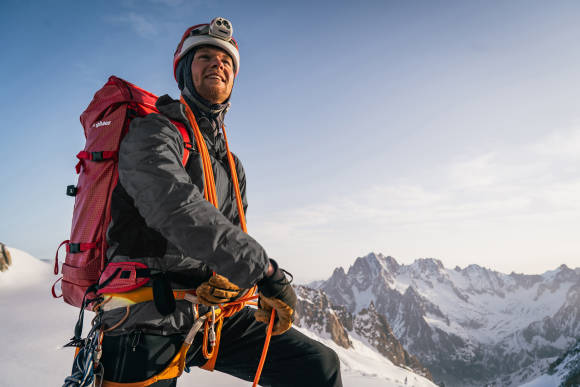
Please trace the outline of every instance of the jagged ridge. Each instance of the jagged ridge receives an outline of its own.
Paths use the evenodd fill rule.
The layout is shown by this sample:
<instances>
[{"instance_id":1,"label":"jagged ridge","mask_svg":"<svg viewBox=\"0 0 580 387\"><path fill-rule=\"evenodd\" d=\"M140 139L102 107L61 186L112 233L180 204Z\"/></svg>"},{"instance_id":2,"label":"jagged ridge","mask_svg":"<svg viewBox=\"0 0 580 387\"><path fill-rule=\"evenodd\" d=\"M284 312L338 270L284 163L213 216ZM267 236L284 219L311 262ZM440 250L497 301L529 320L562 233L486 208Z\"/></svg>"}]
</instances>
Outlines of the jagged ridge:
<instances>
[{"instance_id":1,"label":"jagged ridge","mask_svg":"<svg viewBox=\"0 0 580 387\"><path fill-rule=\"evenodd\" d=\"M573 270L563 265L542 275L504 274L473 264L465 268L446 269L440 260L429 258L416 260L412 265L401 265L392 257L372 253L357 259L347 272L342 268L337 268L329 279L317 286L328 295L331 302L345 307L348 312L357 314L372 301L377 312L385 317L392 327L394 334L409 352L417 356L431 371L436 379L450 386L480 385L487 383L502 385L516 384L534 377L538 371L570 346L580 334L580 269Z\"/></svg>"},{"instance_id":2,"label":"jagged ridge","mask_svg":"<svg viewBox=\"0 0 580 387\"><path fill-rule=\"evenodd\" d=\"M391 328L385 318L377 312L373 303L356 314L352 314L344 307L331 304L324 292L304 286L295 286L298 297L296 312L295 324L312 330L321 335L326 335L339 345L345 348L353 347L349 335L355 335L363 339L394 364L401 367L408 368L420 375L432 380L429 370L422 365L417 358L408 353L394 335Z\"/></svg>"}]
</instances>

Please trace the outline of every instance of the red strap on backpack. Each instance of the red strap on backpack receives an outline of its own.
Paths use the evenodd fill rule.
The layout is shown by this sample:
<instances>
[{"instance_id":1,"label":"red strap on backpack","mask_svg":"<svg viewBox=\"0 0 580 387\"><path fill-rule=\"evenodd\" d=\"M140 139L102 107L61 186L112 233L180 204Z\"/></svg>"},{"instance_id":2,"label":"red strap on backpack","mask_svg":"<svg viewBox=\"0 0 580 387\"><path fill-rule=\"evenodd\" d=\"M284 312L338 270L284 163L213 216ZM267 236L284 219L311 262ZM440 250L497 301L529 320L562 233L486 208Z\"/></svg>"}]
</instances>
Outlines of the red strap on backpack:
<instances>
[{"instance_id":1,"label":"red strap on backpack","mask_svg":"<svg viewBox=\"0 0 580 387\"><path fill-rule=\"evenodd\" d=\"M182 165L185 167L188 161L190 153L190 149L192 149L192 145L189 134L186 127L183 123L175 121L171 121L176 127L180 133L184 141L183 155L182 160Z\"/></svg>"},{"instance_id":2,"label":"red strap on backpack","mask_svg":"<svg viewBox=\"0 0 580 387\"><path fill-rule=\"evenodd\" d=\"M110 160L118 161L118 151L102 151L94 152L80 151L76 157L80 160L75 167L77 174L79 174L84 161L84 160L88 160L98 162Z\"/></svg>"}]
</instances>

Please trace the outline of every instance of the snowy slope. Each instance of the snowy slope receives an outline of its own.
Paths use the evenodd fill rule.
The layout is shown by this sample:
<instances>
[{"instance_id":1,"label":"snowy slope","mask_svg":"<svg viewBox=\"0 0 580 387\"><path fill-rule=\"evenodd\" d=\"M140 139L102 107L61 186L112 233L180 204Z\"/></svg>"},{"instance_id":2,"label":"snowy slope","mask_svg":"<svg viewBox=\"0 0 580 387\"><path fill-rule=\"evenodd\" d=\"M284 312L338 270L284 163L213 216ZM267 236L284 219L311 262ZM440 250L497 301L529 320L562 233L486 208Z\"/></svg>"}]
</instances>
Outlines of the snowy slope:
<instances>
[{"instance_id":1,"label":"snowy slope","mask_svg":"<svg viewBox=\"0 0 580 387\"><path fill-rule=\"evenodd\" d=\"M17 249L9 248L13 258L13 264L8 271L0 274L0 363L0 387L29 386L43 385L50 386L60 386L70 369L73 353L73 349L58 349L71 337L78 310L52 298L50 291L54 278L51 272L51 266ZM355 338L353 340L354 348L348 350L340 347L330 340L318 338L313 332L301 329L303 333L320 340L337 351L341 360L344 387L413 386L435 386L431 382L407 370L395 366L376 351ZM251 386L251 384L218 372L211 373L198 369L193 369L190 374L186 374L179 380L179 386L227 386L232 387ZM85 315L87 325L90 319L90 313Z\"/></svg>"},{"instance_id":2,"label":"snowy slope","mask_svg":"<svg viewBox=\"0 0 580 387\"><path fill-rule=\"evenodd\" d=\"M543 387L562 386L567 387L580 385L580 338L579 341L568 351L553 363L550 366L547 372L534 380L522 386L523 387Z\"/></svg>"}]
</instances>

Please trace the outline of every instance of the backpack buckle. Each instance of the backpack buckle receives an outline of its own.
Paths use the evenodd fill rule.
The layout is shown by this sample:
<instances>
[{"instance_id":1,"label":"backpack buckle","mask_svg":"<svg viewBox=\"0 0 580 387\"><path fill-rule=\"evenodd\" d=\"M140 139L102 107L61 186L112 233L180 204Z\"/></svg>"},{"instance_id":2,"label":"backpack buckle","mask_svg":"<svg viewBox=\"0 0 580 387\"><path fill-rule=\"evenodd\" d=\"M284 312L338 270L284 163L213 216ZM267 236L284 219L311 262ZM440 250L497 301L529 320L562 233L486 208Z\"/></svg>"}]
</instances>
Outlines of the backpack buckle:
<instances>
[{"instance_id":1,"label":"backpack buckle","mask_svg":"<svg viewBox=\"0 0 580 387\"><path fill-rule=\"evenodd\" d=\"M72 196L72 197L76 196L78 192L78 188L74 185L69 185L68 187L67 185L66 194L68 196Z\"/></svg>"},{"instance_id":2,"label":"backpack buckle","mask_svg":"<svg viewBox=\"0 0 580 387\"><path fill-rule=\"evenodd\" d=\"M103 152L101 151L99 152L91 152L91 160L97 162L102 161L104 160L103 156Z\"/></svg>"},{"instance_id":3,"label":"backpack buckle","mask_svg":"<svg viewBox=\"0 0 580 387\"><path fill-rule=\"evenodd\" d=\"M68 252L72 254L83 252L81 250L80 243L70 243L68 246Z\"/></svg>"}]
</instances>

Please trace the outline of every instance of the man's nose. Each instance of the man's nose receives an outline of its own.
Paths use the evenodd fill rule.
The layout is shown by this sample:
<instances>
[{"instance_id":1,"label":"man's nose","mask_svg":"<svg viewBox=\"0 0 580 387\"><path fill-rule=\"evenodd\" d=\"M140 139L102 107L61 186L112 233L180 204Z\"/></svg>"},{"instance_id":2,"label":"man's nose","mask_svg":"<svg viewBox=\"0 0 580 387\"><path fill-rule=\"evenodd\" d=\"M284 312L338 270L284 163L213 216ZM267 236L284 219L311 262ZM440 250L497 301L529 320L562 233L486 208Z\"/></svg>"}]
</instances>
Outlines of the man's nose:
<instances>
[{"instance_id":1,"label":"man's nose","mask_svg":"<svg viewBox=\"0 0 580 387\"><path fill-rule=\"evenodd\" d=\"M220 68L224 67L224 64L222 60L218 57L212 57L210 63L212 67L216 67Z\"/></svg>"}]
</instances>

